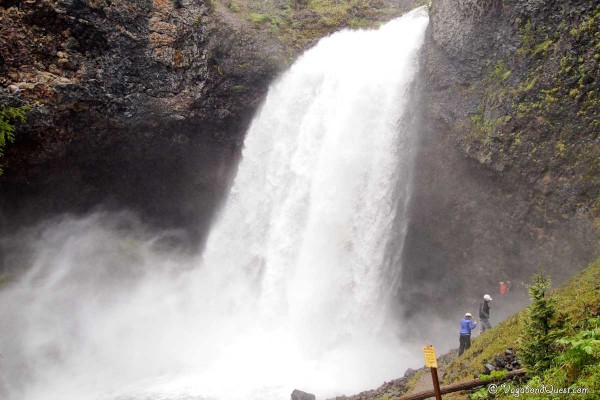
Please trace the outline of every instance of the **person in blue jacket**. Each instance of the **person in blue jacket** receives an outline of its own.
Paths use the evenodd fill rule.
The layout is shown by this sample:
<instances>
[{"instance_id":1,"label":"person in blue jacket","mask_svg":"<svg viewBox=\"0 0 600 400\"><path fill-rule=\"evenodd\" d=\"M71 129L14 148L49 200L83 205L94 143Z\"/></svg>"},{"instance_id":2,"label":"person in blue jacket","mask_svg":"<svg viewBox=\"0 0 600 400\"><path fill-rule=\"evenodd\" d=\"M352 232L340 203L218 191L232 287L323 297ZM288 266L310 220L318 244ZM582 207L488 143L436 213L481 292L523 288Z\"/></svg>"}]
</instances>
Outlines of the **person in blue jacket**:
<instances>
[{"instance_id":1,"label":"person in blue jacket","mask_svg":"<svg viewBox=\"0 0 600 400\"><path fill-rule=\"evenodd\" d=\"M470 348L471 342L471 331L476 328L477 322L472 320L472 316L470 313L466 313L464 317L461 321L460 334L459 343L460 341L459 350L459 356L463 354L464 351Z\"/></svg>"}]
</instances>

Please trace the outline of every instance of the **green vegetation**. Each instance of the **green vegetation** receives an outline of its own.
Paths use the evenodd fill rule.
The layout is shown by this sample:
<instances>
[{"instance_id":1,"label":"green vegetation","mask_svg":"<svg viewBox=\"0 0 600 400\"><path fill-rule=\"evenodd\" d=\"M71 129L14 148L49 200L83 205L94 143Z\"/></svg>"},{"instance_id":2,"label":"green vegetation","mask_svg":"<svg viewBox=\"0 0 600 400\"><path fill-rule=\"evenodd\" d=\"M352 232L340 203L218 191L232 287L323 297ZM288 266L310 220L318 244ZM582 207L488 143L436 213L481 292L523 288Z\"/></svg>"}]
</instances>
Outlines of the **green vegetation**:
<instances>
[{"instance_id":1,"label":"green vegetation","mask_svg":"<svg viewBox=\"0 0 600 400\"><path fill-rule=\"evenodd\" d=\"M508 373L507 371L503 370L501 371L493 371L489 374L480 374L478 379L483 380L495 379L499 381L503 379ZM487 387L485 387L471 394L469 397L470 400L474 400L487 399L489 395Z\"/></svg>"},{"instance_id":2,"label":"green vegetation","mask_svg":"<svg viewBox=\"0 0 600 400\"><path fill-rule=\"evenodd\" d=\"M508 372L505 370L501 370L499 371L492 371L488 374L480 374L478 378L478 379L483 380L496 379L500 379L504 378L507 374Z\"/></svg>"},{"instance_id":3,"label":"green vegetation","mask_svg":"<svg viewBox=\"0 0 600 400\"><path fill-rule=\"evenodd\" d=\"M238 4L236 2L232 1L229 6L229 7L232 11L237 13L240 12L240 8Z\"/></svg>"},{"instance_id":4,"label":"green vegetation","mask_svg":"<svg viewBox=\"0 0 600 400\"><path fill-rule=\"evenodd\" d=\"M215 64L213 66L217 74L222 77L223 75L224 77L224 75L219 65Z\"/></svg>"},{"instance_id":5,"label":"green vegetation","mask_svg":"<svg viewBox=\"0 0 600 400\"><path fill-rule=\"evenodd\" d=\"M515 340L519 335L522 330L523 320L523 313L519 313L509 318L496 327L485 332L473 340L471 348L466 351L463 355L454 361L446 368L443 380L444 384L447 384L471 380L473 376L477 376L481 373L484 364L489 363L497 354L503 354L506 349L510 348L514 348Z\"/></svg>"},{"instance_id":6,"label":"green vegetation","mask_svg":"<svg viewBox=\"0 0 600 400\"><path fill-rule=\"evenodd\" d=\"M510 77L511 73L511 72L506 66L503 60L501 60L495 64L492 70L490 78L494 81L500 83L504 81Z\"/></svg>"},{"instance_id":7,"label":"green vegetation","mask_svg":"<svg viewBox=\"0 0 600 400\"><path fill-rule=\"evenodd\" d=\"M24 123L26 122L26 113L29 109L29 106L15 107L10 107L2 106L0 109L0 157L4 155L4 150L7 144L15 141L15 123L19 122ZM0 163L0 176L3 172L3 167Z\"/></svg>"},{"instance_id":8,"label":"green vegetation","mask_svg":"<svg viewBox=\"0 0 600 400\"><path fill-rule=\"evenodd\" d=\"M600 5L591 6L587 13L557 4L560 20L543 23L532 16L533 21L526 17L516 22L520 24L518 31L520 42L517 52L487 61L486 71L481 80L470 87L469 91L480 98L478 109L463 124L468 133L464 138L480 159L495 163L550 171L553 176L573 176L570 185L579 187L578 192L591 194L587 199L592 218L597 218L600 227L600 197L594 200L593 196L600 184L600 146L597 141L600 128Z\"/></svg>"},{"instance_id":9,"label":"green vegetation","mask_svg":"<svg viewBox=\"0 0 600 400\"><path fill-rule=\"evenodd\" d=\"M248 17L250 21L258 25L264 24L268 24L270 33L275 33L279 32L280 28L283 26L284 22L280 17L273 15L257 13L252 12Z\"/></svg>"},{"instance_id":10,"label":"green vegetation","mask_svg":"<svg viewBox=\"0 0 600 400\"><path fill-rule=\"evenodd\" d=\"M504 61L501 60L494 64L487 62L489 71L488 75L484 78L483 83L484 88L482 101L479 105L477 114L470 117L471 130L477 139L482 141L486 145L490 144L491 139L499 128L508 123L512 119L511 115L495 116L498 113L492 113L498 106L498 104L504 100L506 96L505 86L507 81L511 75L511 71L506 66Z\"/></svg>"},{"instance_id":11,"label":"green vegetation","mask_svg":"<svg viewBox=\"0 0 600 400\"><path fill-rule=\"evenodd\" d=\"M223 4L232 11L238 14L261 29L265 29L283 43L297 50L304 49L318 39L344 27L357 28L371 28L400 15L416 7L428 4L429 0L416 0L408 6L383 0L286 0L279 2L268 2L261 0L222 0Z\"/></svg>"},{"instance_id":12,"label":"green vegetation","mask_svg":"<svg viewBox=\"0 0 600 400\"><path fill-rule=\"evenodd\" d=\"M532 303L526 311L526 317L524 325L524 333L521 338L519 349L520 358L523 365L531 372L538 372L547 369L550 365L557 352L557 347L555 343L562 333L561 329L563 319L555 320L557 314L556 307L556 299L549 297L549 292L551 285L550 277L541 271L533 276L532 280L533 284L528 289Z\"/></svg>"},{"instance_id":13,"label":"green vegetation","mask_svg":"<svg viewBox=\"0 0 600 400\"><path fill-rule=\"evenodd\" d=\"M519 398L532 400L541 398L564 399L576 398L589 400L596 399L600 390L600 316L586 321L586 327L574 335L557 340L555 344L560 347L560 352L551 359L548 367L542 370L525 384L513 387L512 390L524 392ZM550 388L571 390L573 393L555 393L542 397L538 394L525 392L525 386L532 388ZM501 392L493 398L505 399L514 398L514 394ZM572 394L582 388L587 389L587 393Z\"/></svg>"},{"instance_id":14,"label":"green vegetation","mask_svg":"<svg viewBox=\"0 0 600 400\"><path fill-rule=\"evenodd\" d=\"M575 388L584 387L590 389L590 394L578 394L577 399L595 399L600 391L600 258L557 290L549 294L549 278L543 274L535 275L529 290L534 302L529 308L515 315L475 339L471 348L447 367L444 376L444 384L470 380L481 372L483 365L492 361L496 355L501 354L508 348L514 348L515 338L520 338L520 347L515 351L520 360L528 365L530 381L518 384L510 383L513 389L521 388L527 384L531 387L539 387L543 385L553 385L557 388ZM488 392L479 390L472 395L477 399L491 398ZM534 395L520 394L519 398L532 399L548 398ZM573 398L571 394L556 394L551 398L562 399ZM495 398L514 398L514 394L498 393ZM537 348L540 354L527 354L528 349L533 353L533 348Z\"/></svg>"},{"instance_id":15,"label":"green vegetation","mask_svg":"<svg viewBox=\"0 0 600 400\"><path fill-rule=\"evenodd\" d=\"M10 279L8 275L5 273L0 273L0 288L6 284Z\"/></svg>"},{"instance_id":16,"label":"green vegetation","mask_svg":"<svg viewBox=\"0 0 600 400\"><path fill-rule=\"evenodd\" d=\"M529 54L531 50L535 45L536 40L534 35L534 31L530 20L526 20L528 21L520 28L521 40L521 46L517 50L517 55L525 56Z\"/></svg>"}]
</instances>

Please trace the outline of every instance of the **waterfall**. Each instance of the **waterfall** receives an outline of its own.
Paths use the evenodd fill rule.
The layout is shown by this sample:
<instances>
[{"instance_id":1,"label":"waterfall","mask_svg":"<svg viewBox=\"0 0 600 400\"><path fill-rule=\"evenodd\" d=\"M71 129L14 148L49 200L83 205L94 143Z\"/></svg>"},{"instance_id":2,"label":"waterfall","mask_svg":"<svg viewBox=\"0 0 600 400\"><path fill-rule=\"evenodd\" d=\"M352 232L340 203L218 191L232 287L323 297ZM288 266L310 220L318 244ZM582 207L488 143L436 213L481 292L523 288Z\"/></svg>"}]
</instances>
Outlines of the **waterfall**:
<instances>
[{"instance_id":1,"label":"waterfall","mask_svg":"<svg viewBox=\"0 0 600 400\"><path fill-rule=\"evenodd\" d=\"M389 252L402 246L416 132L408 124L412 88L418 65L418 53L427 23L427 13L421 8L372 31L342 31L325 38L299 58L289 70L272 85L263 106L248 131L239 168L228 199L212 229L203 254L185 257L159 247L160 239L143 231L132 216L97 213L86 218L49 222L31 237L28 273L0 293L0 395L10 400L161 399L284 399L296 387L325 397L368 389L399 376L415 359L399 340L400 323L389 306L401 271L390 259Z\"/></svg>"}]
</instances>

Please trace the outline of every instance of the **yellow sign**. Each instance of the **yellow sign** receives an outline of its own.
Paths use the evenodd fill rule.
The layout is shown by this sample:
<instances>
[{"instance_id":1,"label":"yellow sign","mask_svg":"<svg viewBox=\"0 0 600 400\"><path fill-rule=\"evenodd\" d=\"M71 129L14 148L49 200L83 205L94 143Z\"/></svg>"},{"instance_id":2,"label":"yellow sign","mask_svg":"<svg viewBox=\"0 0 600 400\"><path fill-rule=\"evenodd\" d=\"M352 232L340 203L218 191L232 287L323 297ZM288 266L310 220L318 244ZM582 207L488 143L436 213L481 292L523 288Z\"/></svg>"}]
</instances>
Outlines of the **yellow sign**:
<instances>
[{"instance_id":1,"label":"yellow sign","mask_svg":"<svg viewBox=\"0 0 600 400\"><path fill-rule=\"evenodd\" d=\"M433 346L424 346L423 349L425 360L425 366L431 368L436 368L438 367L435 352L435 350Z\"/></svg>"}]
</instances>

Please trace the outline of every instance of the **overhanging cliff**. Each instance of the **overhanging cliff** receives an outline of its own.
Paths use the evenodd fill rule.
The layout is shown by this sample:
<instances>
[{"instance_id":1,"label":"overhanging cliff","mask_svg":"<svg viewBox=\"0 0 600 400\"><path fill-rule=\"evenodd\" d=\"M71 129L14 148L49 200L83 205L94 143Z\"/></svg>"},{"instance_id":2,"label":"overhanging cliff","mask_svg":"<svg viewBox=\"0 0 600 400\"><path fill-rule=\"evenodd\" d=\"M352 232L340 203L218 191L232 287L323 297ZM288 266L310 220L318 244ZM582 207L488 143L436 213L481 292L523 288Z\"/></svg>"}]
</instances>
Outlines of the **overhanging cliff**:
<instances>
[{"instance_id":1,"label":"overhanging cliff","mask_svg":"<svg viewBox=\"0 0 600 400\"><path fill-rule=\"evenodd\" d=\"M6 89L0 94L2 103L10 105L31 104L27 125L20 127L16 142L8 147L4 163L7 172L1 177L3 222L21 225L51 214L84 211L97 204L132 208L143 214L148 222L170 227L185 227L201 237L227 185L246 127L275 75L287 65L287 54L283 46L247 21L234 17L224 8L205 1L167 0L117 2L111 1L44 1L36 2L15 1L1 9L2 84Z\"/></svg>"}]
</instances>

